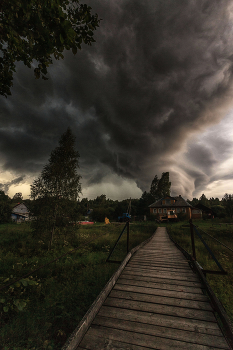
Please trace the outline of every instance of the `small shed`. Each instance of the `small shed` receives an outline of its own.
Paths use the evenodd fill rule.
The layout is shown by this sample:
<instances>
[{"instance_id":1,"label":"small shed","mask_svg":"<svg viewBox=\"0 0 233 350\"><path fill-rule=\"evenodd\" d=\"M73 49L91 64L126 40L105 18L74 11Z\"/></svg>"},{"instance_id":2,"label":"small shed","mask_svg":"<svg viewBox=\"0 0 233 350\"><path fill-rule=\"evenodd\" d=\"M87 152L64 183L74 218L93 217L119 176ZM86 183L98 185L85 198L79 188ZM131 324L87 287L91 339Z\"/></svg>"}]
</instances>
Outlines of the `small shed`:
<instances>
[{"instance_id":1,"label":"small shed","mask_svg":"<svg viewBox=\"0 0 233 350\"><path fill-rule=\"evenodd\" d=\"M29 210L25 204L23 203L19 203L13 207L11 217L12 220L18 223L18 222L22 222L27 221L29 220L29 216L30 214Z\"/></svg>"}]
</instances>

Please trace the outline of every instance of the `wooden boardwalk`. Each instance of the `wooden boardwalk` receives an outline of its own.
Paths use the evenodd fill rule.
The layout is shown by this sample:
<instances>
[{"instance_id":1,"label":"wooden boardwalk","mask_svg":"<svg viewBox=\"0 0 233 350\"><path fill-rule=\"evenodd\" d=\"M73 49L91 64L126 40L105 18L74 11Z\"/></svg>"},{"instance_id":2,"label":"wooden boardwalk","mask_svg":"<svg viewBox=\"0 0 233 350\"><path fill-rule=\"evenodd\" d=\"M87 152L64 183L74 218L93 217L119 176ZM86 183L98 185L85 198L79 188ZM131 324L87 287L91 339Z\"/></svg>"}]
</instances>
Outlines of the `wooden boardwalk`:
<instances>
[{"instance_id":1,"label":"wooden boardwalk","mask_svg":"<svg viewBox=\"0 0 233 350\"><path fill-rule=\"evenodd\" d=\"M82 340L76 349L107 350L116 350L183 349L187 350L230 349L218 325L208 298L203 292L203 287L198 277L190 267L185 257L169 238L165 228L159 227L151 241L137 251L131 258L119 277L115 285L99 310Z\"/></svg>"}]
</instances>

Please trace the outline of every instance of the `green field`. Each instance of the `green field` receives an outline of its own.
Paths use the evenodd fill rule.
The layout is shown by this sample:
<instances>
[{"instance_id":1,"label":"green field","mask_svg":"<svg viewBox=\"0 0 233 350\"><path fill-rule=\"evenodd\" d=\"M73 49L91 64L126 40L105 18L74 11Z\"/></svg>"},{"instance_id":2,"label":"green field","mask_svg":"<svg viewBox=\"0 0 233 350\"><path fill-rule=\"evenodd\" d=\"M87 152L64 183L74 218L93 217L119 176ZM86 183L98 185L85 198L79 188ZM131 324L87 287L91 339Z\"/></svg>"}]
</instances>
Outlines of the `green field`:
<instances>
[{"instance_id":1,"label":"green field","mask_svg":"<svg viewBox=\"0 0 233 350\"><path fill-rule=\"evenodd\" d=\"M76 251L39 270L28 277L0 292L0 311L1 315L0 334L1 343L4 350L45 349L60 349L109 279L119 266L119 264L106 263L105 261L124 225L120 224L83 226L78 229L73 244L67 242L65 246L58 243L49 252L47 246L38 238L32 236L29 224L14 225L9 224L0 226L0 261L0 278L1 286L10 282L32 271L59 256L77 247ZM147 239L153 234L156 228L154 223L142 224L130 224L130 249ZM126 255L126 233L124 233L111 259L122 260Z\"/></svg>"},{"instance_id":2,"label":"green field","mask_svg":"<svg viewBox=\"0 0 233 350\"><path fill-rule=\"evenodd\" d=\"M76 251L39 270L28 277L0 292L0 302L1 324L0 338L4 350L45 349L60 349L111 276L120 265L105 262L111 248L114 244L125 224L96 224L92 226L81 226L76 233L76 238L72 244L67 242L62 244L58 241L49 252L47 246L37 237L33 237L29 224L14 225L8 224L0 226L0 260L0 281L2 286L34 270L40 266L77 247ZM233 264L232 253L225 248L213 242L203 233L203 237L207 242L222 265L228 272L228 276L212 275L207 275L208 281L225 308L229 316L233 321ZM233 249L233 226L226 224L217 225L217 221L212 222L207 220L194 222L199 228L212 235ZM154 233L156 226L153 222L130 224L130 249L144 241ZM186 222L163 225L167 227L174 240L191 254L190 230ZM216 270L217 267L201 242L196 237L197 260L203 268ZM126 255L126 233L124 233L111 260L122 260Z\"/></svg>"},{"instance_id":3,"label":"green field","mask_svg":"<svg viewBox=\"0 0 233 350\"><path fill-rule=\"evenodd\" d=\"M220 300L232 322L233 322L233 253L206 235L205 232L217 239L233 250L233 225L228 223L220 222L216 219L212 220L214 221L208 220L193 221L194 225L197 225L203 238L209 246L217 259L228 274L229 275L219 275L207 274L207 280L213 290L218 298ZM189 253L192 254L190 228L181 226L187 226L188 222L184 223L177 223L172 225L168 225L168 230L171 234L172 238ZM219 269L215 262L199 238L195 233L196 259L203 269L215 270L219 270Z\"/></svg>"}]
</instances>

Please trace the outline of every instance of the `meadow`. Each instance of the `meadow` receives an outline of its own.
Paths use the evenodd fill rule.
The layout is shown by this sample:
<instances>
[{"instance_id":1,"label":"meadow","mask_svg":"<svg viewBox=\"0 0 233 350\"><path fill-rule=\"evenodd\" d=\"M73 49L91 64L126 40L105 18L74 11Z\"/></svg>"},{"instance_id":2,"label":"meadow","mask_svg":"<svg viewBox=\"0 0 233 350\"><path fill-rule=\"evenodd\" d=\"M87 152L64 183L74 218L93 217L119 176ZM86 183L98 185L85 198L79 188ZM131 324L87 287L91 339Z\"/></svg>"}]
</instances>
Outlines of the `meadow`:
<instances>
[{"instance_id":1,"label":"meadow","mask_svg":"<svg viewBox=\"0 0 233 350\"><path fill-rule=\"evenodd\" d=\"M49 252L46 245L39 238L32 235L29 224L14 225L8 224L0 226L0 287L28 273L28 277L24 278L5 289L0 291L0 312L1 316L0 337L4 350L46 349L51 350L60 349L75 328L106 283L119 266L119 264L111 263L106 263L106 258L123 228L125 224L97 224L90 226L81 226L76 232L76 239L71 243L57 241ZM233 225L222 223L215 219L214 221L206 220L193 222L198 226L204 238L225 270L229 272L227 276L207 274L207 280L226 310L231 320L233 321L233 257L231 252L209 238L204 232L210 234L233 249ZM190 230L186 221L177 223L162 224L158 226L166 226L173 239L191 254L191 247ZM150 237L156 231L156 224L152 222L130 224L130 250ZM217 270L217 266L199 239L195 238L197 260L203 268ZM125 231L111 259L115 260L123 260L126 255L126 233ZM31 274L32 271L67 252L76 249L76 250Z\"/></svg>"},{"instance_id":2,"label":"meadow","mask_svg":"<svg viewBox=\"0 0 233 350\"><path fill-rule=\"evenodd\" d=\"M233 250L233 225L225 220L218 220L217 218L212 220L194 220L193 224L197 226L203 238L206 242L225 271L227 271L227 275L222 275L206 274L207 281L224 307L232 323L233 323L233 252L232 252L209 237L206 233L212 236ZM178 223L172 224L167 227L173 239L183 248L189 253L192 254L191 240L190 233L190 229L187 222ZM215 262L199 238L195 233L196 259L203 269L213 270L217 271L219 269Z\"/></svg>"},{"instance_id":3,"label":"meadow","mask_svg":"<svg viewBox=\"0 0 233 350\"><path fill-rule=\"evenodd\" d=\"M105 262L111 248L114 244L124 226L123 224L97 224L90 226L81 226L76 233L76 238L72 243L56 242L50 251L40 238L32 235L29 224L12 224L0 225L0 288L5 285L29 273L29 276L0 291L0 339L4 350L22 350L29 349L40 350L45 349L49 350L60 349L109 279L119 266L119 264ZM150 237L155 231L157 225L153 223L131 223L130 228L130 240L129 248L131 249ZM123 260L126 255L126 233L125 231L111 258L115 260ZM34 273L32 271L67 252L76 248L75 251L40 269Z\"/></svg>"}]
</instances>

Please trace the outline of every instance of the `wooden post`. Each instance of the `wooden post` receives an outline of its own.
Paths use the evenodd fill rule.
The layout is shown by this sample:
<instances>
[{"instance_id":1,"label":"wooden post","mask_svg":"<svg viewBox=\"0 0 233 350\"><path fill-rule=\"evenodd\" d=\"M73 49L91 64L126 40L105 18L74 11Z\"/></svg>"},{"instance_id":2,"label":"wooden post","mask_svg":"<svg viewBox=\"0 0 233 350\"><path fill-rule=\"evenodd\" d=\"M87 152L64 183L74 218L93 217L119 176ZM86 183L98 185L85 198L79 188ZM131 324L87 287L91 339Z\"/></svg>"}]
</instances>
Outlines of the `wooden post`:
<instances>
[{"instance_id":1,"label":"wooden post","mask_svg":"<svg viewBox=\"0 0 233 350\"><path fill-rule=\"evenodd\" d=\"M195 245L194 234L193 230L193 226L192 219L189 220L190 226L191 237L192 249L193 257L196 262L196 258Z\"/></svg>"},{"instance_id":2,"label":"wooden post","mask_svg":"<svg viewBox=\"0 0 233 350\"><path fill-rule=\"evenodd\" d=\"M127 254L129 251L129 221L128 219L127 226Z\"/></svg>"}]
</instances>

